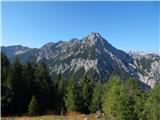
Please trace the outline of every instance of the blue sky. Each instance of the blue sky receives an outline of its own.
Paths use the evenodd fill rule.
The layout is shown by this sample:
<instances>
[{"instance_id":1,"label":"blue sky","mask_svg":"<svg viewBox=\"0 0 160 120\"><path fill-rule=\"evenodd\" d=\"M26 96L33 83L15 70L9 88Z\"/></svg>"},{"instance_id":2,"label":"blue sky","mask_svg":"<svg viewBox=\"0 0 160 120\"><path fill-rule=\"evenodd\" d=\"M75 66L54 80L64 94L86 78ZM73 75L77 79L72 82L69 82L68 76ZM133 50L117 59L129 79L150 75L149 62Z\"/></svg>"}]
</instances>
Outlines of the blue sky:
<instances>
[{"instance_id":1,"label":"blue sky","mask_svg":"<svg viewBox=\"0 0 160 120\"><path fill-rule=\"evenodd\" d=\"M156 52L160 52L160 37L159 24L160 8L160 2L106 2L72 2L61 2L52 1L48 2L2 2L2 40L4 46L19 44L31 47L40 47L48 42L55 42L59 40L64 40L66 41L72 38L77 38L81 39L91 32L98 32L105 38L114 46L122 50L127 51L131 50L136 51Z\"/></svg>"}]
</instances>

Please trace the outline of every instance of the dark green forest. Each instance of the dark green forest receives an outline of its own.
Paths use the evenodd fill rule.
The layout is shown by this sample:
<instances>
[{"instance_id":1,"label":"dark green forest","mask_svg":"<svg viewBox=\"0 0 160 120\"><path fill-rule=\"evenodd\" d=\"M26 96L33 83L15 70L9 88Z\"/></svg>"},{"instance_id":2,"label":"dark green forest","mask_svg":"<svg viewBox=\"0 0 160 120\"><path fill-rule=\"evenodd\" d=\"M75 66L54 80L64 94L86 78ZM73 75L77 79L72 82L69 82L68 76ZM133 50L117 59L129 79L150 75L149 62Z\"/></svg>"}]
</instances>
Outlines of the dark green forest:
<instances>
[{"instance_id":1,"label":"dark green forest","mask_svg":"<svg viewBox=\"0 0 160 120\"><path fill-rule=\"evenodd\" d=\"M141 89L140 84L138 81L131 77L127 80L123 80L117 75L112 75L104 82L93 80L86 76L82 79L77 81L72 76L66 80L61 74L56 80L52 80L47 67L43 62L35 63L30 62L23 64L21 64L17 56L11 63L8 59L5 54L1 53L1 115L4 116L25 115L29 115L33 116L38 115L43 115L47 113L47 111L51 111L55 114L59 114L67 112L73 112L75 111L86 114L95 113L96 111L100 111L105 114L106 119L125 120L160 120L160 86L158 83L153 89L145 90Z\"/></svg>"}]
</instances>

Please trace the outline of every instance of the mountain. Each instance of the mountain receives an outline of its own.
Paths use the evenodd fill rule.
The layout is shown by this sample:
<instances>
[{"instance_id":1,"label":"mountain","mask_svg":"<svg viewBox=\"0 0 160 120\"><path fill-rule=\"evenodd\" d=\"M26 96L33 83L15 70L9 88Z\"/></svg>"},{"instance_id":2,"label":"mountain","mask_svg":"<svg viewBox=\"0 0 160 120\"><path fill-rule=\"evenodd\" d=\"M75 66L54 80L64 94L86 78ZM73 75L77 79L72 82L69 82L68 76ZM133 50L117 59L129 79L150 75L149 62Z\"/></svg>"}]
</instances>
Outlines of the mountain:
<instances>
[{"instance_id":1,"label":"mountain","mask_svg":"<svg viewBox=\"0 0 160 120\"><path fill-rule=\"evenodd\" d=\"M9 59L15 56L16 55L17 55L27 52L29 49L29 47L25 47L21 45L12 45L14 46L3 47L2 45L2 52L4 52L7 56Z\"/></svg>"},{"instance_id":2,"label":"mountain","mask_svg":"<svg viewBox=\"0 0 160 120\"><path fill-rule=\"evenodd\" d=\"M138 74L140 80L141 80L146 84L150 85L152 87L158 82L160 82L160 56L154 53L139 53L132 52L128 53L134 58L134 65L137 70L137 74Z\"/></svg>"},{"instance_id":3,"label":"mountain","mask_svg":"<svg viewBox=\"0 0 160 120\"><path fill-rule=\"evenodd\" d=\"M1 49L8 57L12 61L16 54L20 59L22 63L29 61L40 62L42 61L46 63L53 78L59 74L63 74L66 78L72 75L78 80L87 75L94 79L106 80L111 74L118 74L124 79L130 76L134 76L138 80L139 80L143 83L152 87L158 82L160 81L160 56L155 54L140 54L131 52L127 53L114 47L98 33L93 32L88 35L82 39L73 38L69 41L60 41L55 43L51 42L46 44L40 48L31 48L20 46L21 45L15 46L7 46L9 47L2 46Z\"/></svg>"}]
</instances>

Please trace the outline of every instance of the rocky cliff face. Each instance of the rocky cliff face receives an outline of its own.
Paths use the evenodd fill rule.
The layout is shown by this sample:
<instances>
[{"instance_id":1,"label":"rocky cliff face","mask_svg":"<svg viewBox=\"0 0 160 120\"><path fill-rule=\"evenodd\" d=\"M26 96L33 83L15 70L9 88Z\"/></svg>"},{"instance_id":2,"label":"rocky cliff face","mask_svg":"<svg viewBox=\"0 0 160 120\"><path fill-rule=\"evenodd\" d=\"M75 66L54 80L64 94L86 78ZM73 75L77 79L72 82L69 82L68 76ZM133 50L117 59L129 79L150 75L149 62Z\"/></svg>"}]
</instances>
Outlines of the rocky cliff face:
<instances>
[{"instance_id":1,"label":"rocky cliff face","mask_svg":"<svg viewBox=\"0 0 160 120\"><path fill-rule=\"evenodd\" d=\"M137 70L138 75L140 80L141 80L145 83L152 87L154 87L154 85L158 82L160 82L160 56L153 53L139 53L131 52L129 53L134 59L134 63L135 67Z\"/></svg>"},{"instance_id":2,"label":"rocky cliff face","mask_svg":"<svg viewBox=\"0 0 160 120\"><path fill-rule=\"evenodd\" d=\"M90 75L94 79L98 79L105 80L109 75L114 74L118 74L125 78L129 76L133 76L144 83L152 87L158 82L160 81L160 56L153 54L147 54L143 55L136 53L127 53L123 51L119 50L114 47L109 43L98 33L93 32L88 35L81 40L74 38L67 42L61 41L55 43L51 42L46 44L38 49L32 49L25 47L20 46L17 48L16 46L2 47L2 52L6 53L8 57L12 60L12 58L17 54L22 62L33 61L38 62L42 61L46 63L49 68L50 73L54 76L60 73L67 77L67 76L74 75L79 79L86 75Z\"/></svg>"}]
</instances>

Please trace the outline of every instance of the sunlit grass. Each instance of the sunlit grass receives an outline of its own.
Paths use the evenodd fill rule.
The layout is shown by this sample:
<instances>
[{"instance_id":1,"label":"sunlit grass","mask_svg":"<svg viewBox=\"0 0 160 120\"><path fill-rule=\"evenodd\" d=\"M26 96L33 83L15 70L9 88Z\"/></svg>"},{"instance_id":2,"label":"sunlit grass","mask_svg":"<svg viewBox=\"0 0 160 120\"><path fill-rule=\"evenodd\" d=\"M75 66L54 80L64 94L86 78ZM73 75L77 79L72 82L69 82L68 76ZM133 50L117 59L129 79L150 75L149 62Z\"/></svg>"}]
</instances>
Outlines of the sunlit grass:
<instances>
[{"instance_id":1,"label":"sunlit grass","mask_svg":"<svg viewBox=\"0 0 160 120\"><path fill-rule=\"evenodd\" d=\"M100 118L98 118L96 114L92 114L88 115L80 114L82 115L72 116L65 116L51 115L40 116L34 117L23 116L21 117L2 117L2 119L0 120L103 120Z\"/></svg>"}]
</instances>

